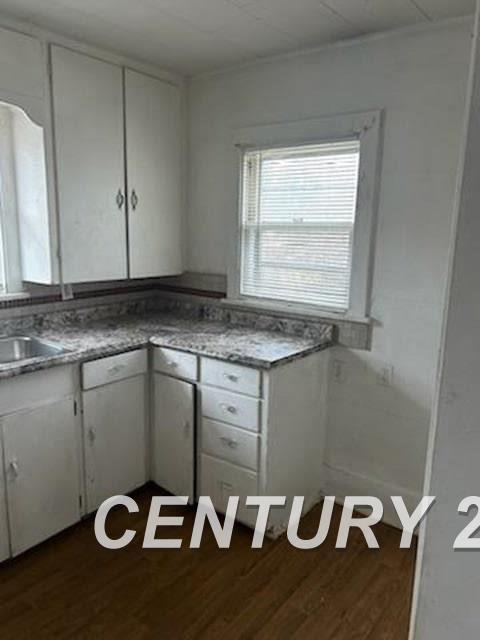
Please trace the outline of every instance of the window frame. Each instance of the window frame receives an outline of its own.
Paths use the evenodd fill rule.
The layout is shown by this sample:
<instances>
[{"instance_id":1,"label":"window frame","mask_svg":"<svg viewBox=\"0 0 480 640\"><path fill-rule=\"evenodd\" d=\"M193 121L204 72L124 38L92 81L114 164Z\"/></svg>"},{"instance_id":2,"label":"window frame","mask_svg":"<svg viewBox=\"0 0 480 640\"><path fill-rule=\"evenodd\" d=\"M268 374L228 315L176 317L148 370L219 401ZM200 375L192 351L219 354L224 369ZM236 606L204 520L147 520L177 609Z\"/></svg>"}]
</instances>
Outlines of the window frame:
<instances>
[{"instance_id":1,"label":"window frame","mask_svg":"<svg viewBox=\"0 0 480 640\"><path fill-rule=\"evenodd\" d=\"M331 316L357 320L368 319L370 312L376 214L377 214L381 156L381 137L383 114L381 110L316 118L300 121L236 129L233 133L233 144L237 151L237 191L236 195L237 207L235 231L232 235L230 255L232 259L228 267L228 281L227 302L234 302L262 308L298 312L320 316ZM348 310L344 312L316 305L243 295L240 290L241 273L242 233L243 158L246 151L327 143L353 139L360 140L360 156L357 207L353 238L352 261L352 275L350 285L350 302Z\"/></svg>"}]
</instances>

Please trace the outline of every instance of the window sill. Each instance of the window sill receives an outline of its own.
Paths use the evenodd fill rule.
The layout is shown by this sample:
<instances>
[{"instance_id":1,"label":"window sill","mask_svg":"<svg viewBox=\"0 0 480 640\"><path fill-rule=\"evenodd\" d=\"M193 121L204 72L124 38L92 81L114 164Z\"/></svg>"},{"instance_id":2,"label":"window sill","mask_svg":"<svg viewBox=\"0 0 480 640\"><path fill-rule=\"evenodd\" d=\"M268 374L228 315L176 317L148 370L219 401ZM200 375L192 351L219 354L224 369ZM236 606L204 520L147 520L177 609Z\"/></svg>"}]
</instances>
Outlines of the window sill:
<instances>
[{"instance_id":1,"label":"window sill","mask_svg":"<svg viewBox=\"0 0 480 640\"><path fill-rule=\"evenodd\" d=\"M222 299L222 304L229 307L238 309L245 308L258 311L263 311L277 315L292 317L307 317L321 321L322 320L329 322L343 322L361 324L369 327L372 323L372 319L364 316L356 316L346 313L336 313L322 309L316 308L309 305L270 302L245 298L227 298Z\"/></svg>"}]
</instances>

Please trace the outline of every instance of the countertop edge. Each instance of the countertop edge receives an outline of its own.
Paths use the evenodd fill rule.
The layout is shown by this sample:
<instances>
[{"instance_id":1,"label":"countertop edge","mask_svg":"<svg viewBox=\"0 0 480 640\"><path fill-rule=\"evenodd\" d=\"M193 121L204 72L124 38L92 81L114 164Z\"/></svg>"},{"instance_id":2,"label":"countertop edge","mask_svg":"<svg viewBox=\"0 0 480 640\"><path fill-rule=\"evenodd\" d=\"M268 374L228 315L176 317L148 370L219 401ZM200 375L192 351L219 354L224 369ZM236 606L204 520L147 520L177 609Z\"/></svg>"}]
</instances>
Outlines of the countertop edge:
<instances>
[{"instance_id":1,"label":"countertop edge","mask_svg":"<svg viewBox=\"0 0 480 640\"><path fill-rule=\"evenodd\" d=\"M175 347L163 342L159 337L153 336L148 339L138 340L126 343L117 344L96 349L72 351L53 357L33 359L17 365L0 366L0 380L14 378L26 374L49 369L54 367L74 365L123 353L147 347L151 345L175 350L221 361L234 363L245 366L265 370L270 370L327 349L334 346L334 341L328 339L294 354L272 361L268 361L256 358L234 354L226 357L207 350L194 349Z\"/></svg>"}]
</instances>

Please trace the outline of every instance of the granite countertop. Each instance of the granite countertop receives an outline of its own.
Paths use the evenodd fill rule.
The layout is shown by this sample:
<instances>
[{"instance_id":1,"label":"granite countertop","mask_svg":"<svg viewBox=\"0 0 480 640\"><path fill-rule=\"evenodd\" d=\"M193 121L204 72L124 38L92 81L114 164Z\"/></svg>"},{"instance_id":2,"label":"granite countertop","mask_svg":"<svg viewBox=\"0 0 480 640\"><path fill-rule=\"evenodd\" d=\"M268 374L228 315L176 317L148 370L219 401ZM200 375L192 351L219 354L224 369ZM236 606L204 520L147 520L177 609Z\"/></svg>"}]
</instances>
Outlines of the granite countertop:
<instances>
[{"instance_id":1,"label":"granite countertop","mask_svg":"<svg viewBox=\"0 0 480 640\"><path fill-rule=\"evenodd\" d=\"M0 365L0 379L6 378L59 365L82 362L146 346L150 343L195 354L263 369L269 369L332 346L333 327L325 325L324 336L314 338L289 335L275 331L265 331L221 322L178 317L172 313L158 313L122 316L82 323L66 323L39 329L29 335L63 346L69 352L54 356L33 358L27 361Z\"/></svg>"}]
</instances>

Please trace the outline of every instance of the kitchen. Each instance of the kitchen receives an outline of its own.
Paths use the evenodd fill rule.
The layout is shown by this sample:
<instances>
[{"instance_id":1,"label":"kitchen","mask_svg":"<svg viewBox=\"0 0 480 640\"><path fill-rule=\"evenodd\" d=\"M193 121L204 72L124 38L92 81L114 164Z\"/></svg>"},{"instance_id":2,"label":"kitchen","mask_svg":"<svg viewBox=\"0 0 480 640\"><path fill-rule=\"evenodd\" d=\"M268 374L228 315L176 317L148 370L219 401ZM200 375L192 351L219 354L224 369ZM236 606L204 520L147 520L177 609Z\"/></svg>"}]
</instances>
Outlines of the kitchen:
<instances>
[{"instance_id":1,"label":"kitchen","mask_svg":"<svg viewBox=\"0 0 480 640\"><path fill-rule=\"evenodd\" d=\"M239 637L351 637L359 624L364 638L407 638L416 552L399 549L401 525L390 496L401 496L411 514L425 492L449 274L449 260L469 91L474 2L361 2L361 10L342 2L259 3L218 0L120 3L0 1L0 254L0 601L1 637L106 637L212 637L227 632ZM135 542L131 550L104 552L93 536L95 513L107 499L130 494L141 505L138 517L114 508L107 524L120 536L132 519L144 529L150 499L156 495L189 497L182 529L189 540L198 497L209 496L217 514L226 514L230 497L240 497L231 549L222 556L209 533L198 551L148 552ZM313 556L290 550L286 541L290 506L296 496L303 496L303 529L312 538L328 496L336 496L335 523L347 496L375 496L384 504L377 557L357 530L343 559L330 546ZM270 509L262 557L248 547L258 513L244 504L248 496L285 496L286 507ZM96 583L87 606L80 607L88 581ZM141 597L132 614L121 613L137 592ZM192 587L179 584L177 573L190 578ZM320 588L322 571L334 577ZM50 585L42 591L34 576Z\"/></svg>"}]
</instances>

